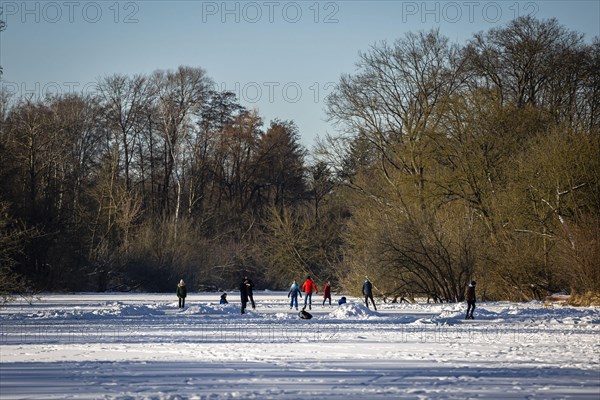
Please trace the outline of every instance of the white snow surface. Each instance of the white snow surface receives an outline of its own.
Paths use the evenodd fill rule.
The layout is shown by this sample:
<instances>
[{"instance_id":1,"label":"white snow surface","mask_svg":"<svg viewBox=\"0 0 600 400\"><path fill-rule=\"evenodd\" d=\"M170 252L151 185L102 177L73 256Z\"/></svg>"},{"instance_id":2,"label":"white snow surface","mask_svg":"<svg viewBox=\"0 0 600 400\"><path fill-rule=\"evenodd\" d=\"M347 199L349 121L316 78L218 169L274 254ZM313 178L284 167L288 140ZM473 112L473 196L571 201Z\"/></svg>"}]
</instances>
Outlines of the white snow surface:
<instances>
[{"instance_id":1,"label":"white snow surface","mask_svg":"<svg viewBox=\"0 0 600 400\"><path fill-rule=\"evenodd\" d=\"M256 308L240 316L237 293L230 293L228 305L218 305L219 293L189 293L184 311L178 310L176 296L169 294L47 294L32 304L17 301L0 309L0 399L354 399L380 399L557 398L600 399L600 308L543 307L542 303L478 302L474 321L464 321L465 304L378 304L378 311L367 308L361 300L349 297L346 305L322 306L318 296L313 296L312 320L302 320L295 309L291 310L285 292L255 292Z\"/></svg>"}]
</instances>

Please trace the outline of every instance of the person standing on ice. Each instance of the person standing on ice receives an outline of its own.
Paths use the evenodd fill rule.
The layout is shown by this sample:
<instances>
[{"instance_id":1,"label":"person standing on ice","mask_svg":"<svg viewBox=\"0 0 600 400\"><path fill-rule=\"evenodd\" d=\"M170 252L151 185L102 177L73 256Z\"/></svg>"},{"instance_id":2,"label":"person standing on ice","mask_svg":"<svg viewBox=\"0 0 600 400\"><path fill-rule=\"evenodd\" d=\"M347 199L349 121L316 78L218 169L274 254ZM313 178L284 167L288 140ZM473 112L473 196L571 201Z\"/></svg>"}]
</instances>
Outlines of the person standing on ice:
<instances>
[{"instance_id":1,"label":"person standing on ice","mask_svg":"<svg viewBox=\"0 0 600 400\"><path fill-rule=\"evenodd\" d=\"M373 285L372 284L369 280L367 276L365 276L365 281L362 288L362 292L365 297L365 302L368 309L369 305L368 299L369 300L370 299L373 305L375 311L376 310L377 310L373 297L372 289Z\"/></svg>"},{"instance_id":2,"label":"person standing on ice","mask_svg":"<svg viewBox=\"0 0 600 400\"><path fill-rule=\"evenodd\" d=\"M305 294L303 311L306 307L308 303L309 310L311 309L312 301L312 296L313 292L318 294L318 290L317 287L309 275L305 281L302 286L302 290Z\"/></svg>"},{"instance_id":3,"label":"person standing on ice","mask_svg":"<svg viewBox=\"0 0 600 400\"><path fill-rule=\"evenodd\" d=\"M331 292L330 283L331 282L327 281L323 289L323 297L324 299L322 305L324 306L326 301L329 300L329 304L331 307Z\"/></svg>"},{"instance_id":4,"label":"person standing on ice","mask_svg":"<svg viewBox=\"0 0 600 400\"><path fill-rule=\"evenodd\" d=\"M248 297L251 303L252 309L256 309L255 304L253 297L253 291L254 285L251 279L250 279L246 276L244 279L245 283L246 282Z\"/></svg>"},{"instance_id":5,"label":"person standing on ice","mask_svg":"<svg viewBox=\"0 0 600 400\"><path fill-rule=\"evenodd\" d=\"M290 308L291 310L295 303L295 306L296 310L298 310L298 296L302 297L301 290L296 281L294 280L292 284L288 293L288 298L290 298Z\"/></svg>"},{"instance_id":6,"label":"person standing on ice","mask_svg":"<svg viewBox=\"0 0 600 400\"><path fill-rule=\"evenodd\" d=\"M245 278L241 283L240 286L241 309L241 314L245 314L245 311L248 300L248 288L247 283Z\"/></svg>"},{"instance_id":7,"label":"person standing on ice","mask_svg":"<svg viewBox=\"0 0 600 400\"><path fill-rule=\"evenodd\" d=\"M187 289L185 283L183 279L181 279L177 287L176 294L178 298L179 302L179 308L184 308L185 306L185 299L187 295Z\"/></svg>"},{"instance_id":8,"label":"person standing on ice","mask_svg":"<svg viewBox=\"0 0 600 400\"><path fill-rule=\"evenodd\" d=\"M473 314L473 312L475 308L476 298L475 291L476 281L472 281L468 287L467 288L465 297L468 305L467 311L465 319L474 319Z\"/></svg>"}]
</instances>

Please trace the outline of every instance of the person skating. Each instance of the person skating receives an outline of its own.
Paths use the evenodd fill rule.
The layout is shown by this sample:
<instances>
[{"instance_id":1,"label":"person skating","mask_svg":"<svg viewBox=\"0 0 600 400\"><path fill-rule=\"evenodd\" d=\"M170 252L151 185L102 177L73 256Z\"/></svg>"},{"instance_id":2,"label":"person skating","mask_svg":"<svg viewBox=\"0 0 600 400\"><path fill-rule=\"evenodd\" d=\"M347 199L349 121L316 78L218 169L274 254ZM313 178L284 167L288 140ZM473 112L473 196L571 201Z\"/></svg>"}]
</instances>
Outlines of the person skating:
<instances>
[{"instance_id":1,"label":"person skating","mask_svg":"<svg viewBox=\"0 0 600 400\"><path fill-rule=\"evenodd\" d=\"M365 281L362 288L362 292L365 297L365 302L368 309L369 305L368 299L369 300L370 299L373 305L375 311L376 310L377 310L373 297L372 288L372 284L369 280L368 277L365 277Z\"/></svg>"},{"instance_id":2,"label":"person skating","mask_svg":"<svg viewBox=\"0 0 600 400\"><path fill-rule=\"evenodd\" d=\"M295 304L296 311L297 309L298 311L298 296L302 297L301 290L296 281L294 280L292 284L288 293L288 298L290 298L290 308L291 310Z\"/></svg>"},{"instance_id":3,"label":"person skating","mask_svg":"<svg viewBox=\"0 0 600 400\"><path fill-rule=\"evenodd\" d=\"M329 300L329 304L331 307L331 292L330 283L331 282L327 281L323 289L323 297L324 299L322 305L324 306L326 301Z\"/></svg>"},{"instance_id":4,"label":"person skating","mask_svg":"<svg viewBox=\"0 0 600 400\"><path fill-rule=\"evenodd\" d=\"M305 282L304 282L302 286L302 290L305 294L304 302L304 306L303 310L305 309L308 304L309 310L311 309L312 301L312 296L313 292L318 294L318 290L317 287L309 275L307 278Z\"/></svg>"},{"instance_id":5,"label":"person skating","mask_svg":"<svg viewBox=\"0 0 600 400\"><path fill-rule=\"evenodd\" d=\"M251 304L253 310L254 309L256 308L255 303L253 297L253 291L254 285L251 279L250 279L246 276L244 280L245 280L247 288L248 298Z\"/></svg>"},{"instance_id":6,"label":"person skating","mask_svg":"<svg viewBox=\"0 0 600 400\"><path fill-rule=\"evenodd\" d=\"M468 305L467 312L465 318L466 319L474 319L473 314L473 312L475 308L476 299L475 290L476 282L472 281L466 290L466 294L465 297Z\"/></svg>"},{"instance_id":7,"label":"person skating","mask_svg":"<svg viewBox=\"0 0 600 400\"><path fill-rule=\"evenodd\" d=\"M181 279L177 287L176 294L178 298L179 302L179 308L184 308L185 306L185 299L187 295L187 289L185 283L183 279Z\"/></svg>"},{"instance_id":8,"label":"person skating","mask_svg":"<svg viewBox=\"0 0 600 400\"><path fill-rule=\"evenodd\" d=\"M248 299L248 288L246 280L244 278L240 284L239 290L240 288L241 309L241 314L245 314L245 310L247 305Z\"/></svg>"}]
</instances>

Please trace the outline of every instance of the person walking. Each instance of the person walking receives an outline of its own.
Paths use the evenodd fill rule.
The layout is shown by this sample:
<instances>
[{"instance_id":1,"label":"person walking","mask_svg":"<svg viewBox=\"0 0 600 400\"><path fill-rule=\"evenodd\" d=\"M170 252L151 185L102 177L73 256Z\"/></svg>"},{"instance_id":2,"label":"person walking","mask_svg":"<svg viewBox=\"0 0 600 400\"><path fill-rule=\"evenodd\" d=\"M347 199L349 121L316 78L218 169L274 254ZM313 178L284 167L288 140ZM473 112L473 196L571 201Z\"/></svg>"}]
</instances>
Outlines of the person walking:
<instances>
[{"instance_id":1,"label":"person walking","mask_svg":"<svg viewBox=\"0 0 600 400\"><path fill-rule=\"evenodd\" d=\"M185 306L185 299L187 295L187 289L185 283L183 279L181 279L177 287L176 294L178 298L179 302L179 308L184 308Z\"/></svg>"},{"instance_id":2,"label":"person walking","mask_svg":"<svg viewBox=\"0 0 600 400\"><path fill-rule=\"evenodd\" d=\"M248 302L248 288L247 283L245 278L240 284L239 290L240 288L241 309L241 314L245 314L245 310Z\"/></svg>"},{"instance_id":3,"label":"person walking","mask_svg":"<svg viewBox=\"0 0 600 400\"><path fill-rule=\"evenodd\" d=\"M297 309L298 311L298 296L302 297L301 290L296 281L294 280L292 284L288 293L288 298L290 298L290 308L291 310L295 304L296 311Z\"/></svg>"},{"instance_id":4,"label":"person walking","mask_svg":"<svg viewBox=\"0 0 600 400\"><path fill-rule=\"evenodd\" d=\"M362 288L362 292L365 297L365 302L368 309L369 305L368 299L369 300L370 299L373 305L375 311L376 310L377 310L373 297L372 289L373 285L372 284L369 280L365 275L365 281Z\"/></svg>"},{"instance_id":5,"label":"person walking","mask_svg":"<svg viewBox=\"0 0 600 400\"><path fill-rule=\"evenodd\" d=\"M245 280L247 288L248 297L250 301L253 310L254 309L256 308L255 303L253 297L253 291L254 285L251 279L249 279L246 275Z\"/></svg>"},{"instance_id":6,"label":"person walking","mask_svg":"<svg viewBox=\"0 0 600 400\"><path fill-rule=\"evenodd\" d=\"M467 288L465 297L468 305L467 312L465 318L466 319L474 319L473 314L474 308L475 310L476 296L475 291L476 281L473 280Z\"/></svg>"},{"instance_id":7,"label":"person walking","mask_svg":"<svg viewBox=\"0 0 600 400\"><path fill-rule=\"evenodd\" d=\"M323 297L324 299L322 305L324 306L326 301L329 300L329 304L331 307L331 292L330 283L331 282L327 281L323 289Z\"/></svg>"},{"instance_id":8,"label":"person walking","mask_svg":"<svg viewBox=\"0 0 600 400\"><path fill-rule=\"evenodd\" d=\"M309 275L305 281L302 286L302 290L305 294L303 311L305 309L308 304L309 310L311 309L312 301L312 296L313 292L318 294L318 290L317 287Z\"/></svg>"}]
</instances>

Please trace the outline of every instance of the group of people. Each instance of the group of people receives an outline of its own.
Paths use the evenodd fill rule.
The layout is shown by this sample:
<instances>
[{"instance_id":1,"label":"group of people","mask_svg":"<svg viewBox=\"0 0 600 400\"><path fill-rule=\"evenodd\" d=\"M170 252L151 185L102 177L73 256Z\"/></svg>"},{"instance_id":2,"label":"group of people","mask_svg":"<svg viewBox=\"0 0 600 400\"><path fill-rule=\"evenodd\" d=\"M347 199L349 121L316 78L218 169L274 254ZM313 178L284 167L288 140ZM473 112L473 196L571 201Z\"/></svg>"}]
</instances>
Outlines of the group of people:
<instances>
[{"instance_id":1,"label":"group of people","mask_svg":"<svg viewBox=\"0 0 600 400\"><path fill-rule=\"evenodd\" d=\"M298 296L302 297L302 292L305 294L304 299L304 306L303 311L308 305L309 311L312 306L312 293L319 293L316 285L309 275L301 288L294 280L288 294L288 298L291 298L290 309L295 305L296 310L298 310ZM246 275L239 286L240 293L241 307L240 313L244 315L249 301L253 310L256 306L253 296L254 283ZM187 295L187 289L182 278L177 287L176 294L179 301L179 308L185 308L185 299ZM328 301L331 306L331 291L330 282L327 281L323 289L323 305ZM220 300L220 304L228 304L227 293L222 293ZM346 301L344 296L343 300Z\"/></svg>"},{"instance_id":2,"label":"group of people","mask_svg":"<svg viewBox=\"0 0 600 400\"><path fill-rule=\"evenodd\" d=\"M301 287L294 280L287 295L290 299L290 310L294 307L298 310L298 295L301 299L304 292L304 301L303 312L307 306L310 311L312 308L312 295L318 293L318 288L309 275ZM246 275L240 284L241 314L244 314L249 301L253 310L256 308L253 296L254 283ZM376 311L372 290L372 284L366 276L365 281L363 285L362 290L365 300L366 306L369 307L368 299L370 299ZM179 300L179 308L184 308L187 291L184 280L182 278L177 287L176 294ZM331 307L331 290L330 281L327 281L323 288L323 300L322 305L324 306L327 301ZM227 297L227 293L222 293L220 300L220 304L228 304ZM346 303L346 298L342 297L338 302L339 305Z\"/></svg>"},{"instance_id":3,"label":"group of people","mask_svg":"<svg viewBox=\"0 0 600 400\"><path fill-rule=\"evenodd\" d=\"M304 311L308 305L309 311L312 307L312 295L318 293L318 288L309 275L306 279L301 288L294 279L288 293L288 298L290 298L290 310L294 307L298 310L298 295L301 299L304 292L304 305L303 309ZM330 283L328 280L323 287L323 300L322 305L324 306L327 300L331 306L331 288Z\"/></svg>"},{"instance_id":4,"label":"group of people","mask_svg":"<svg viewBox=\"0 0 600 400\"><path fill-rule=\"evenodd\" d=\"M256 306L253 296L253 291L254 285L251 279L249 279L246 275L239 286L240 291L241 303L241 314L245 314L245 311L249 301L253 310ZM179 302L179 308L185 308L185 299L187 296L187 289L185 283L183 279L181 279L177 287L176 294L178 298ZM226 293L223 293L220 298L220 304L228 304L227 295Z\"/></svg>"},{"instance_id":5,"label":"group of people","mask_svg":"<svg viewBox=\"0 0 600 400\"><path fill-rule=\"evenodd\" d=\"M290 310L294 307L298 310L298 297L302 298L304 292L304 305L300 314L301 318L310 319L311 315L305 311L307 306L310 311L312 308L312 294L318 294L318 288L309 275L300 287L295 280L292 283L287 296L290 300ZM249 301L253 310L256 308L253 296L254 283L246 275L239 285L241 301L241 314L244 314ZM476 282L473 280L467 288L465 297L468 305L467 311L465 319L474 319L473 315L476 300L475 291ZM374 310L377 310L373 296L373 285L366 275L362 288L362 293L364 296L366 306L369 307L369 299L373 306ZM185 308L185 299L187 295L187 289L184 281L182 278L177 287L176 294L179 300L179 308ZM323 299L322 306L328 301L331 306L331 288L330 283L328 280L323 287ZM220 304L228 304L227 297L227 293L222 293L220 300ZM346 303L346 298L342 297L338 302L339 305Z\"/></svg>"}]
</instances>

